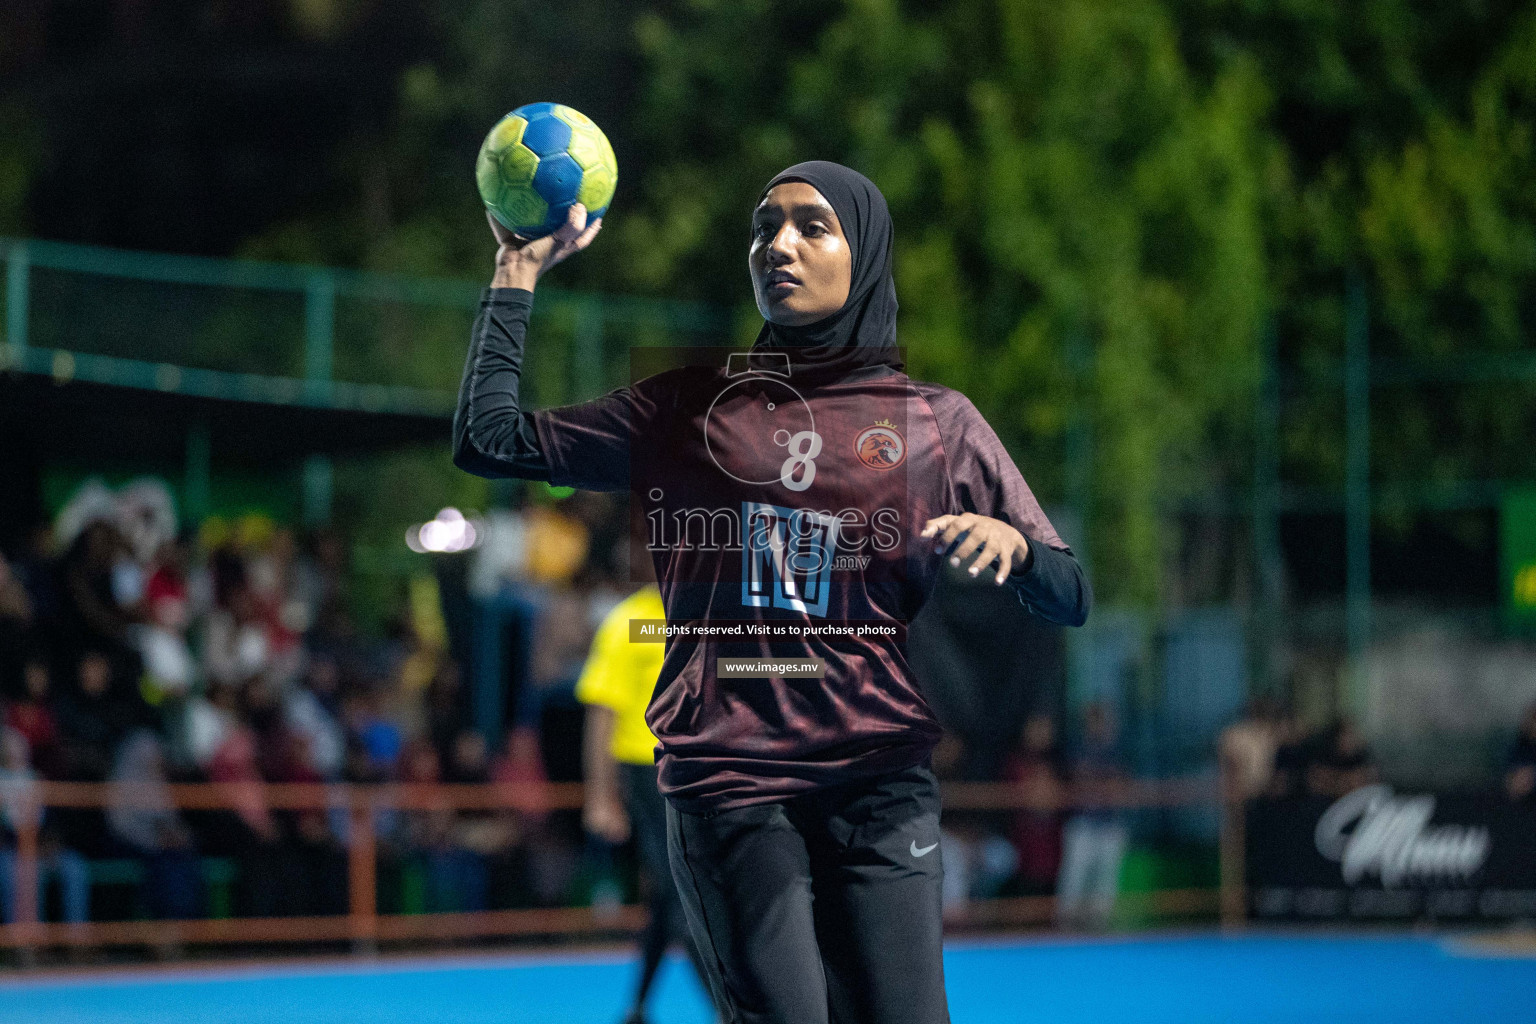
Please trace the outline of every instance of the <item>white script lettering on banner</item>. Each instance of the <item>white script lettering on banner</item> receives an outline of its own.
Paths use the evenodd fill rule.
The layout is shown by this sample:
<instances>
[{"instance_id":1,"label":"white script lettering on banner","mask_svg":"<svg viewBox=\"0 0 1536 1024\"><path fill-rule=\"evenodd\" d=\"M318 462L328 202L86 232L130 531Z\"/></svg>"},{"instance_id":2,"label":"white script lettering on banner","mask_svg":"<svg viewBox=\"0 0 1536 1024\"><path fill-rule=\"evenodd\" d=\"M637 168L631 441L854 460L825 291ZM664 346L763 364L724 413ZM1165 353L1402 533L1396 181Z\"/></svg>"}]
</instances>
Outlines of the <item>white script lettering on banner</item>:
<instances>
[{"instance_id":1,"label":"white script lettering on banner","mask_svg":"<svg viewBox=\"0 0 1536 1024\"><path fill-rule=\"evenodd\" d=\"M1373 785L1354 790L1337 801L1320 817L1315 830L1316 848L1324 857L1340 863L1344 882L1351 885L1370 875L1378 876L1384 886L1393 887L1408 882L1464 882L1487 862L1491 838L1487 826L1429 825L1437 802L1433 795L1398 796L1386 785Z\"/></svg>"}]
</instances>

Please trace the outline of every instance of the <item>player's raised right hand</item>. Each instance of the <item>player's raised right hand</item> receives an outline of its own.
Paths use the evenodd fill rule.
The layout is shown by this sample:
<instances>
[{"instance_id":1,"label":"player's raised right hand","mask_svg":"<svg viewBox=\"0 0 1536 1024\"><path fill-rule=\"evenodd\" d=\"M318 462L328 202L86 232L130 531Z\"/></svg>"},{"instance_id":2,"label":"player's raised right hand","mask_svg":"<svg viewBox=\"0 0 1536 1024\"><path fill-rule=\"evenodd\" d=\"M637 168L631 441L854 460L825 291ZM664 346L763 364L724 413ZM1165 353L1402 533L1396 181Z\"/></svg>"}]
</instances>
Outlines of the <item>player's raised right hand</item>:
<instances>
[{"instance_id":1,"label":"player's raised right hand","mask_svg":"<svg viewBox=\"0 0 1536 1024\"><path fill-rule=\"evenodd\" d=\"M578 203L571 207L566 222L549 235L535 240L524 239L503 226L487 211L487 217L498 246L495 275L492 287L515 287L530 290L543 274L570 255L587 247L594 240L602 225L601 216L588 223L585 206Z\"/></svg>"}]
</instances>

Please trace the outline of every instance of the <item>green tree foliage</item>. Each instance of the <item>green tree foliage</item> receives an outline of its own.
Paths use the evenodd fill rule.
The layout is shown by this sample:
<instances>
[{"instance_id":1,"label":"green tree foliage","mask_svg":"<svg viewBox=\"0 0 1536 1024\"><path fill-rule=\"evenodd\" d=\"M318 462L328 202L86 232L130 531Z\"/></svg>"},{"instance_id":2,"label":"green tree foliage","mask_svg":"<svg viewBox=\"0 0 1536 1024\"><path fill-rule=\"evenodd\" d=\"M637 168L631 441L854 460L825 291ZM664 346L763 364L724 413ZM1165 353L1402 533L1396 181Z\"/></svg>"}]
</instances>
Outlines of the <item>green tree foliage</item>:
<instances>
[{"instance_id":1,"label":"green tree foliage","mask_svg":"<svg viewBox=\"0 0 1536 1024\"><path fill-rule=\"evenodd\" d=\"M1284 442L1287 479L1337 488L1343 479L1342 408L1334 370L1344 335L1343 278L1354 271L1369 290L1372 308L1372 353L1377 359L1438 358L1460 362L1527 347L1533 314L1532 125L1533 36L1536 7L1527 1L1339 3L1292 0L1282 3L1190 3L1182 6L1196 62L1205 66L1234 46L1253 54L1272 99L1266 129L1283 145L1286 159L1267 230L1284 360L1310 386L1297 389L1288 403ZM1516 386L1385 388L1374 397L1372 462L1379 484L1526 476L1536 469L1517 437L1530 434L1529 396Z\"/></svg>"},{"instance_id":2,"label":"green tree foliage","mask_svg":"<svg viewBox=\"0 0 1536 1024\"><path fill-rule=\"evenodd\" d=\"M661 0L621 7L589 0L531 5L457 0L431 5L442 55L402 75L393 131L351 153L359 184L356 207L275 231L251 246L259 255L338 259L405 271L486 274L490 258L469 169L483 131L508 107L537 98L567 101L603 123L620 154L620 190L600 244L558 272L562 285L705 299L740 308L743 338L756 330L744 262L750 206L770 175L798 159L832 158L862 169L886 191L896 220L901 332L913 373L963 389L995 425L1047 501L1069 498L1068 439L1092 439L1090 550L1099 591L1112 599L1154 603L1191 531L1169 513L1201 495L1225 493L1240 507L1251 471L1253 408L1264 324L1275 315L1285 364L1316 385L1287 399L1286 478L1335 487L1342 478L1341 398L1335 369L1343 347L1343 283L1356 273L1372 294L1377 355L1454 357L1525 350L1536 303L1533 127L1536 123L1536 5L1528 0L1121 0ZM1511 391L1403 390L1378 398L1376 466L1382 480L1528 473L1529 401ZM462 338L424 342L419 359L456 361Z\"/></svg>"},{"instance_id":3,"label":"green tree foliage","mask_svg":"<svg viewBox=\"0 0 1536 1024\"><path fill-rule=\"evenodd\" d=\"M1165 4L957 2L923 13L867 0L846 5L811 36L775 42L783 4L699 4L681 19L641 18L638 33L650 59L647 124L674 127L674 162L657 170L644 238L675 222L703 223L666 263L717 252L702 262L740 273L745 211L764 180L786 163L819 156L849 161L882 185L896 217L903 338L913 371L968 393L1008 441L1027 476L1049 497L1062 497L1064 437L1082 415L1093 436L1095 517L1089 543L1103 588L1113 597L1153 600L1167 547L1160 508L1170 497L1223 486L1240 470L1240 455L1212 442L1242 432L1255 378L1256 332L1266 300L1265 174L1280 154L1262 129L1267 97L1253 61L1238 54L1208 78L1194 74L1180 48L1178 26ZM677 112L689 108L716 108L702 123ZM697 144L700 131L719 132L708 144Z\"/></svg>"},{"instance_id":4,"label":"green tree foliage","mask_svg":"<svg viewBox=\"0 0 1536 1024\"><path fill-rule=\"evenodd\" d=\"M887 192L897 219L902 332L915 371L964 389L990 417L1045 495L1062 497L1063 438L1082 415L1094 452L1090 541L1100 591L1115 599L1156 600L1170 555L1199 538L1181 537L1167 511L1198 495L1245 492L1260 338L1269 312L1277 313L1285 364L1314 372L1286 404L1286 477L1336 487L1342 478L1342 401L1335 373L1344 338L1343 284L1357 273L1373 297L1373 350L1378 357L1455 357L1525 348L1533 314L1533 4L1206 0L1115 3L963 0L940 5L857 0L837 5L696 2L639 16L636 34L649 59L643 124L666 135L669 160L653 169L633 234L662 251L661 272L728 293L741 204L779 165L814 155L846 160L870 174ZM1519 387L1449 388L1432 384L1377 394L1375 472L1385 482L1529 475L1530 397Z\"/></svg>"},{"instance_id":5,"label":"green tree foliage","mask_svg":"<svg viewBox=\"0 0 1536 1024\"><path fill-rule=\"evenodd\" d=\"M39 144L35 127L24 108L12 102L0 102L0 234L23 235L26 227L25 208L27 196L38 157Z\"/></svg>"}]
</instances>

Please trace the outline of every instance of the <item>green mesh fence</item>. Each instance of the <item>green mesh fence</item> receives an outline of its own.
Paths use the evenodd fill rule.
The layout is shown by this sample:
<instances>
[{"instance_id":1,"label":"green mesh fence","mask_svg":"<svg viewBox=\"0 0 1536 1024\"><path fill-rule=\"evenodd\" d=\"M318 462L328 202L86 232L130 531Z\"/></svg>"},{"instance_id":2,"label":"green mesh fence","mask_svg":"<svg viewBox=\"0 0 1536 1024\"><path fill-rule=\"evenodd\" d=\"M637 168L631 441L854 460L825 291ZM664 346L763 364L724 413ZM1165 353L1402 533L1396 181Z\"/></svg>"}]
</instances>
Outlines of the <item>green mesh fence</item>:
<instances>
[{"instance_id":1,"label":"green mesh fence","mask_svg":"<svg viewBox=\"0 0 1536 1024\"><path fill-rule=\"evenodd\" d=\"M415 278L308 267L127 252L47 242L0 239L1 369L224 398L443 415L452 408L481 288L473 282ZM540 356L528 364L528 398L539 406L582 400L626 382L628 348L638 344L711 345L729 340L729 321L722 311L696 304L571 293L541 287L530 342Z\"/></svg>"},{"instance_id":2,"label":"green mesh fence","mask_svg":"<svg viewBox=\"0 0 1536 1024\"><path fill-rule=\"evenodd\" d=\"M473 306L433 306L390 299L341 295L335 300L333 376L341 380L383 384L409 384L436 391L451 391L457 388L475 312Z\"/></svg>"},{"instance_id":3,"label":"green mesh fence","mask_svg":"<svg viewBox=\"0 0 1536 1024\"><path fill-rule=\"evenodd\" d=\"M33 347L214 370L282 377L304 377L304 296L288 292L121 278L34 266L30 269L29 344Z\"/></svg>"}]
</instances>

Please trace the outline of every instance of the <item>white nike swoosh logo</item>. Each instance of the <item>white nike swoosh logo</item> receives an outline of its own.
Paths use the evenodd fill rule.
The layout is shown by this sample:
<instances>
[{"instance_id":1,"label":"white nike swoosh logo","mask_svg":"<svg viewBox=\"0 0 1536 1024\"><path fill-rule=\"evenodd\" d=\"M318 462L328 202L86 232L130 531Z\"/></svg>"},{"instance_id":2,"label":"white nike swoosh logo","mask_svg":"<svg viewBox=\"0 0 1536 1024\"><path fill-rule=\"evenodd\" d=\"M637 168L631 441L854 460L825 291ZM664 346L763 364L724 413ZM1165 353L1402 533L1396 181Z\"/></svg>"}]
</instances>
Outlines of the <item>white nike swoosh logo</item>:
<instances>
[{"instance_id":1,"label":"white nike swoosh logo","mask_svg":"<svg viewBox=\"0 0 1536 1024\"><path fill-rule=\"evenodd\" d=\"M939 844L935 843L926 847L919 848L913 839L910 849L911 854L915 857L922 857L934 850Z\"/></svg>"}]
</instances>

